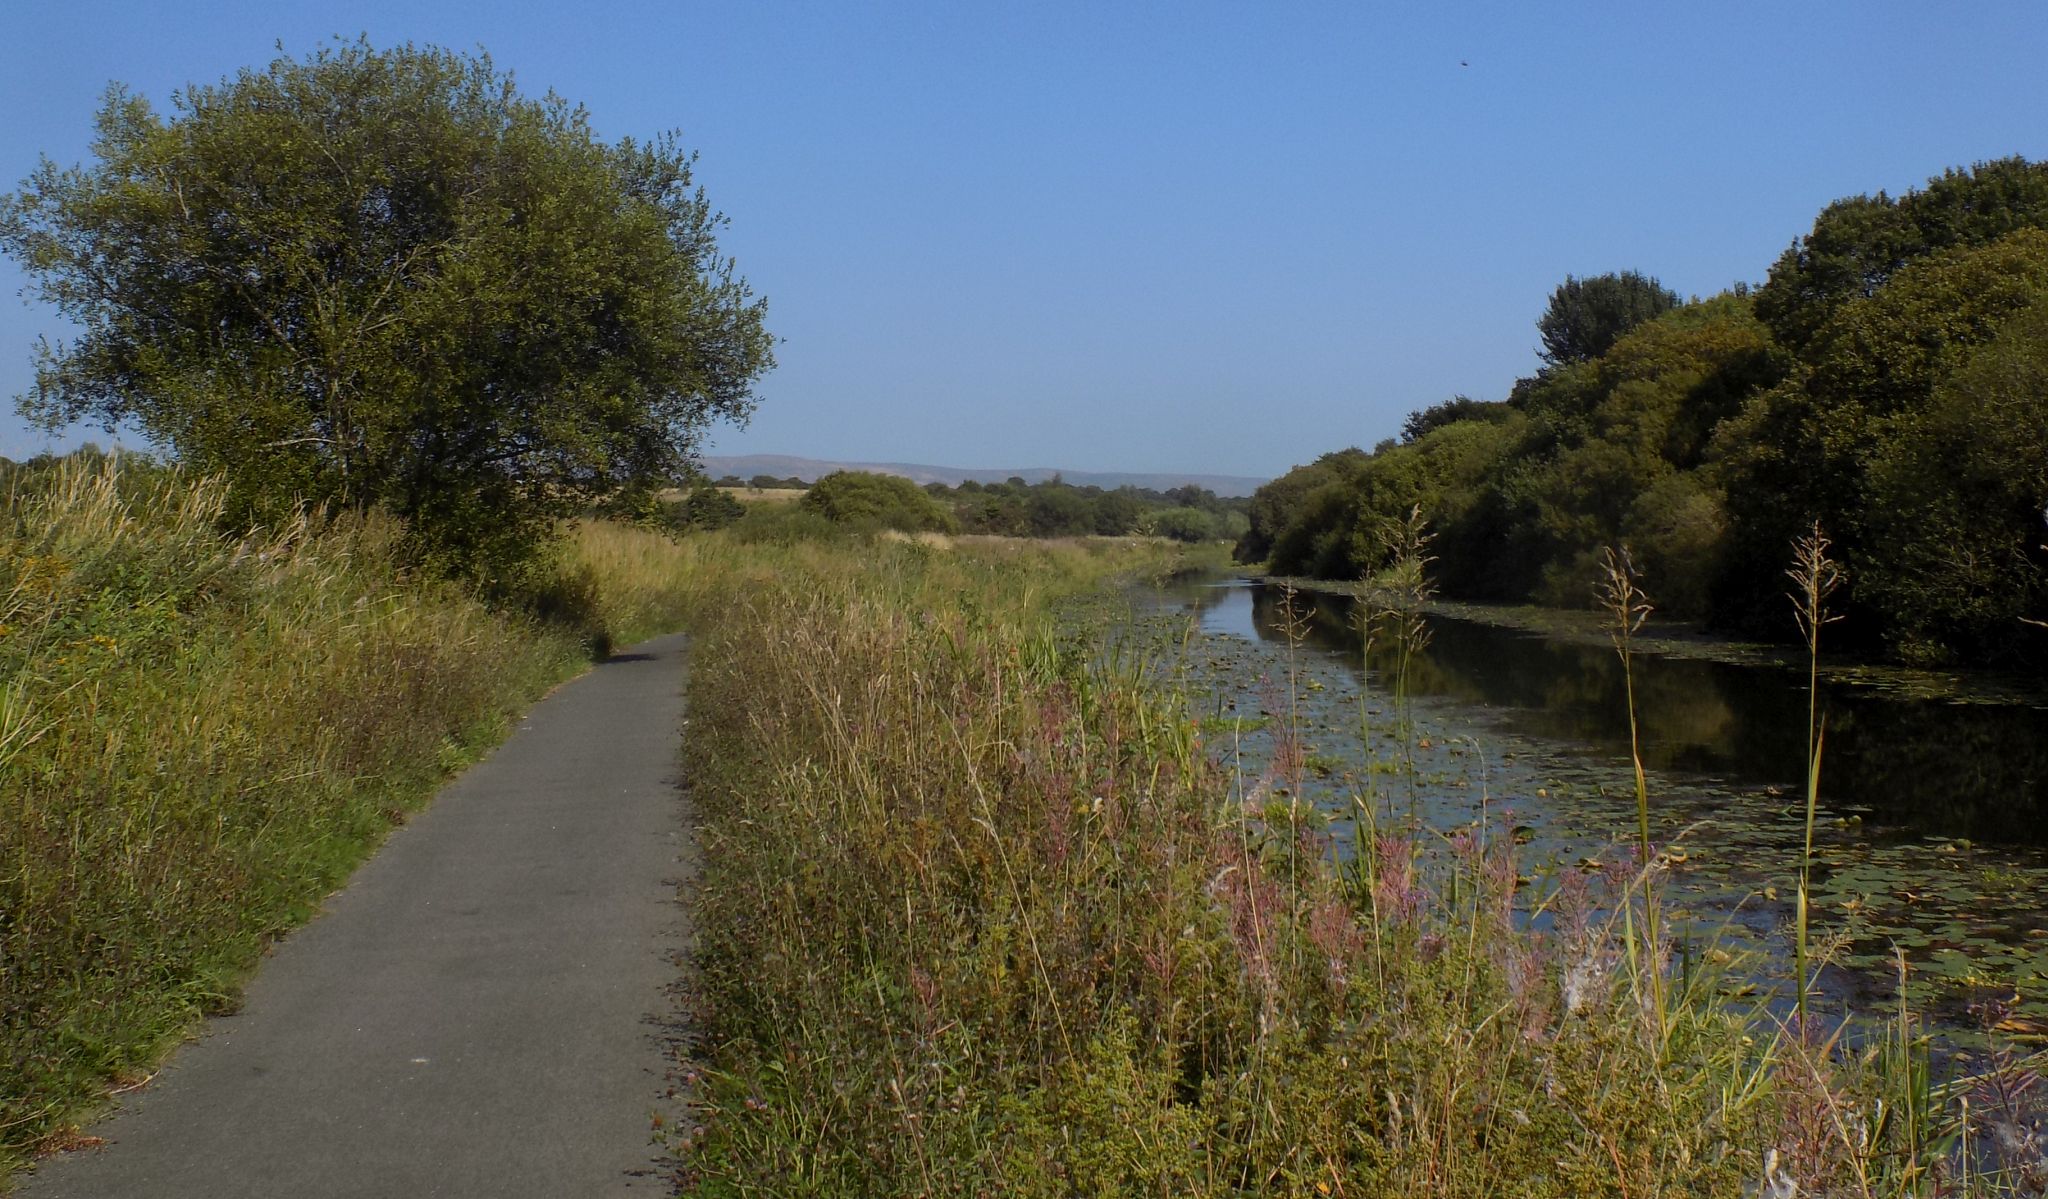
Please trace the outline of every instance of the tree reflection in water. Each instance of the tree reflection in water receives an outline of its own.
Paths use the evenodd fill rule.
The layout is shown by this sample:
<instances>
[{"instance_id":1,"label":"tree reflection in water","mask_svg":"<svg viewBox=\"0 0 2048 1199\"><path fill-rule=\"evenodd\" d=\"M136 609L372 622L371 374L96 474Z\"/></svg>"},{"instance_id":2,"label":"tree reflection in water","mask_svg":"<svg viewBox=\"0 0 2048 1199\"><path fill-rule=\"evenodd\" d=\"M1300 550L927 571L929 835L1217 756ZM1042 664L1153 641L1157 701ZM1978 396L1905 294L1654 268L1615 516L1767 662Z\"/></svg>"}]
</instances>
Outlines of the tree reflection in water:
<instances>
[{"instance_id":1,"label":"tree reflection in water","mask_svg":"<svg viewBox=\"0 0 2048 1199\"><path fill-rule=\"evenodd\" d=\"M2017 845L2048 846L2048 711L2016 703L1960 703L1915 698L1839 682L1824 682L1822 703L1828 719L1828 756L1821 797L1829 807L1921 833ZM1466 619L1434 616L1432 643L1410 666L1410 693L1490 710L1511 732L1626 755L1628 735L1623 678L1609 649ZM1655 770L1700 773L1797 790L1805 772L1805 679L1796 670L1645 653L1638 666L1637 696L1646 765ZM1358 645L1346 596L1314 596L1316 643L1356 660ZM1230 622L1268 640L1278 636L1279 594L1252 584L1241 589L1215 589L1217 606L1234 600L1249 609L1249 619ZM1374 671L1382 666L1380 647L1374 647Z\"/></svg>"}]
</instances>

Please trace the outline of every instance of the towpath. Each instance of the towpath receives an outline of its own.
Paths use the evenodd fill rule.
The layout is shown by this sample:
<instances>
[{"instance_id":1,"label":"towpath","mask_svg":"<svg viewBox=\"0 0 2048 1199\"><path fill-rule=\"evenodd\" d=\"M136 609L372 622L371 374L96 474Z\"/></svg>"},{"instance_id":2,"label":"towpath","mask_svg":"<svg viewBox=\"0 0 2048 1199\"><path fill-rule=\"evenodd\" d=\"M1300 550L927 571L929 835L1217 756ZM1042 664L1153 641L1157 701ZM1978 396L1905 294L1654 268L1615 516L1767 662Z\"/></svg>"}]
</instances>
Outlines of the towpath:
<instances>
[{"instance_id":1,"label":"towpath","mask_svg":"<svg viewBox=\"0 0 2048 1199\"><path fill-rule=\"evenodd\" d=\"M215 1019L112 1117L89 1131L109 1143L46 1161L22 1182L25 1199L413 1197L665 1195L669 1184L649 1131L668 1085L665 1044L674 1026L675 957L688 932L676 888L693 870L677 764L684 675L681 638L668 636L618 655L540 702L499 749L446 787L431 806L393 834L313 922L284 940L251 980L239 1013Z\"/></svg>"}]
</instances>

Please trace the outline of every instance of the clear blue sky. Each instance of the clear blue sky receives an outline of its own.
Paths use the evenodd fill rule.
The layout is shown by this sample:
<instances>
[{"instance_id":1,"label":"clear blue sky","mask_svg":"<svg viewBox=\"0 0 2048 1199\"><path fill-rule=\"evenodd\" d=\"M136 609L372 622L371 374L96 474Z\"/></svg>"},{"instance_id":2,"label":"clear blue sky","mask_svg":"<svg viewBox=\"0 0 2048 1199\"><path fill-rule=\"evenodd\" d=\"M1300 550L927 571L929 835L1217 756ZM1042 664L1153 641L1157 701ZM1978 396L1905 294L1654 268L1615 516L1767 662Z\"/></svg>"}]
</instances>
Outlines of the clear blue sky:
<instances>
[{"instance_id":1,"label":"clear blue sky","mask_svg":"<svg viewBox=\"0 0 2048 1199\"><path fill-rule=\"evenodd\" d=\"M607 137L675 129L702 154L699 178L732 222L723 242L769 305L780 358L750 429L717 431L711 451L1009 466L1274 474L1323 451L1390 435L1408 410L1459 393L1495 399L1533 365L1533 320L1564 275L1639 268L1690 294L1756 279L1825 202L1848 193L1911 187L1945 167L2014 153L2048 158L2048 9L2035 0L1973 3L1245 4L705 3L141 3L84 1L14 5L0 54L0 188L22 179L44 153L66 165L83 159L97 98L116 79L166 107L171 90L342 35L486 48L532 92L551 88L586 105ZM22 277L0 264L0 397L25 389L34 335L62 332L53 315L15 300ZM0 453L19 457L52 442L0 414Z\"/></svg>"}]
</instances>

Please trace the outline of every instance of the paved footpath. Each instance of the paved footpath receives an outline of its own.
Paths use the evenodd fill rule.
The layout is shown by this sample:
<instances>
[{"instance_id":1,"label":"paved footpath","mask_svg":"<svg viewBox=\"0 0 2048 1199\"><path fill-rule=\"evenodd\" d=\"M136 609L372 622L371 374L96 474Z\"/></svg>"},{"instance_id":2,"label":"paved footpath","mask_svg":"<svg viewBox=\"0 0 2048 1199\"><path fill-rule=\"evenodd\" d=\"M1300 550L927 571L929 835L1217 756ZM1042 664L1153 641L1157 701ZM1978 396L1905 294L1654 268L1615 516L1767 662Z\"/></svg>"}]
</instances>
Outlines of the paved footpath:
<instances>
[{"instance_id":1,"label":"paved footpath","mask_svg":"<svg viewBox=\"0 0 2048 1199\"><path fill-rule=\"evenodd\" d=\"M110 1144L46 1161L22 1182L24 1199L204 1199L433 1196L570 1197L669 1193L649 1128L666 1089L664 1039L673 1025L674 960L687 932L676 889L692 870L677 764L684 678L680 637L663 637L621 654L543 700L500 748L447 787L430 807L395 832L313 922L283 941L250 981L240 1013L215 1019L113 1117L90 1130Z\"/></svg>"}]
</instances>

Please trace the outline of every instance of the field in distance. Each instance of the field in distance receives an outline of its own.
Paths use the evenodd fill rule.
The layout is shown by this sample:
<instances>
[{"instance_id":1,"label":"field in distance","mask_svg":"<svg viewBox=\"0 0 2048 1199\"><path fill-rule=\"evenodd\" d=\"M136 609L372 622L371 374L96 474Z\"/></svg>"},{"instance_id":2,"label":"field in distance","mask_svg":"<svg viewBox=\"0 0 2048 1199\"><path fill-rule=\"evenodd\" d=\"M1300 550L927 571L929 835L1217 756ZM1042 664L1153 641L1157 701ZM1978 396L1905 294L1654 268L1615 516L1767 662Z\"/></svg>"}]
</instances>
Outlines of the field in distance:
<instances>
[{"instance_id":1,"label":"field in distance","mask_svg":"<svg viewBox=\"0 0 2048 1199\"><path fill-rule=\"evenodd\" d=\"M768 503L775 504L793 502L805 495L809 488L791 487L756 487L749 485L735 486L721 486L717 489L745 503Z\"/></svg>"}]
</instances>

